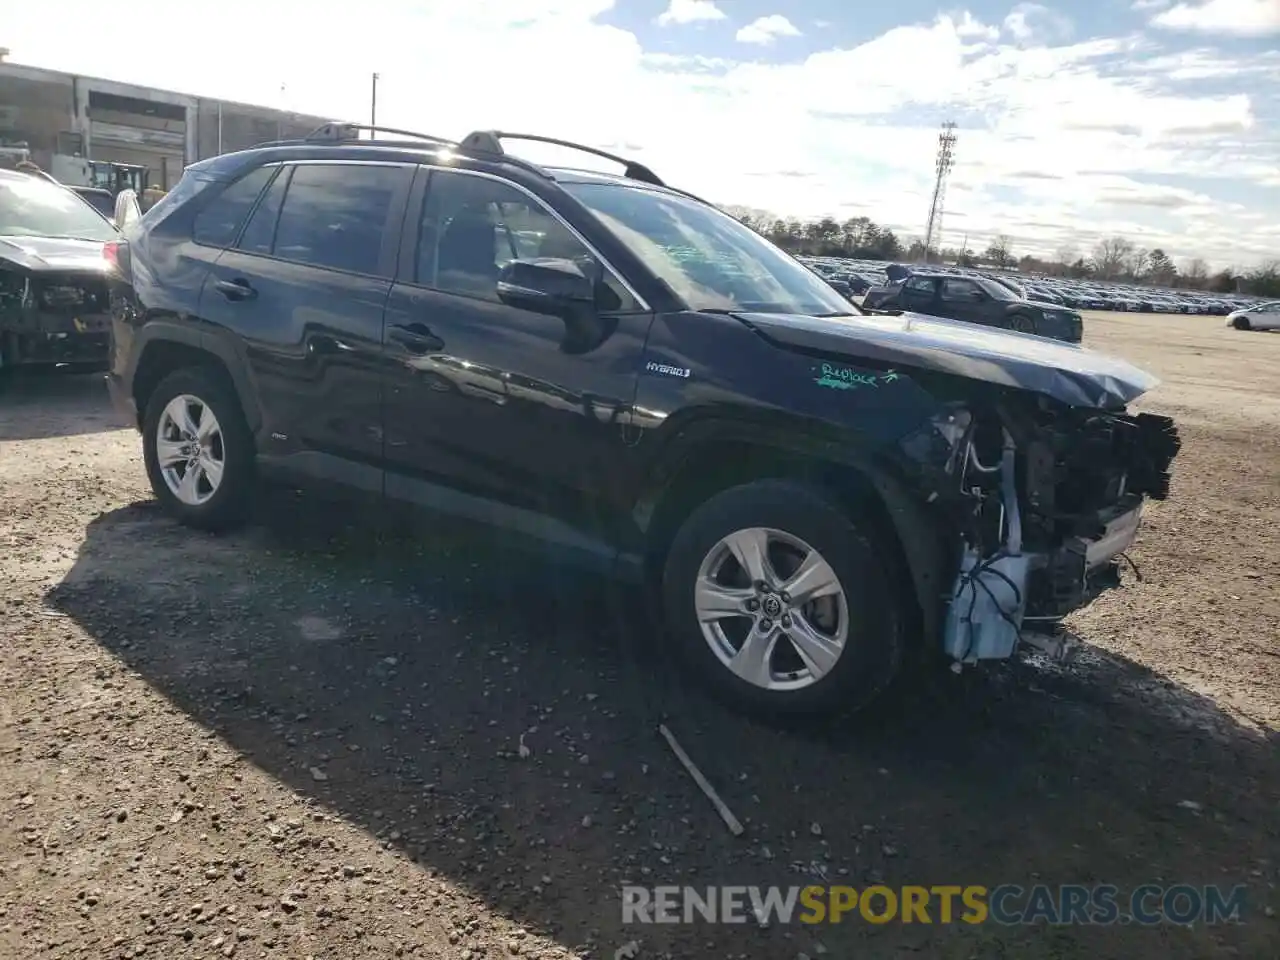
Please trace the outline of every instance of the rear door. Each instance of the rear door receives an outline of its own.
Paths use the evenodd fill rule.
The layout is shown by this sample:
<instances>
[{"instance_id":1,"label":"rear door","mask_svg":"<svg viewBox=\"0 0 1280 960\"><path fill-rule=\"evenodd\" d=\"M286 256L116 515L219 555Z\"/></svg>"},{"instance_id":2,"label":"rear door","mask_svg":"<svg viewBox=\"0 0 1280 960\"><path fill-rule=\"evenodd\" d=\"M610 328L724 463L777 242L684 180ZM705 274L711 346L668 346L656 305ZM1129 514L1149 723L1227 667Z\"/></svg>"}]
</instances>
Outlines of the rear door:
<instances>
[{"instance_id":1,"label":"rear door","mask_svg":"<svg viewBox=\"0 0 1280 960\"><path fill-rule=\"evenodd\" d=\"M211 268L201 295L201 314L215 329L230 333L243 353L265 418L260 450L265 459L284 458L284 464L374 490L381 490L381 376L383 311L393 276L401 225L413 171L410 165L369 162L310 161L278 166L254 203L251 217Z\"/></svg>"}]
</instances>

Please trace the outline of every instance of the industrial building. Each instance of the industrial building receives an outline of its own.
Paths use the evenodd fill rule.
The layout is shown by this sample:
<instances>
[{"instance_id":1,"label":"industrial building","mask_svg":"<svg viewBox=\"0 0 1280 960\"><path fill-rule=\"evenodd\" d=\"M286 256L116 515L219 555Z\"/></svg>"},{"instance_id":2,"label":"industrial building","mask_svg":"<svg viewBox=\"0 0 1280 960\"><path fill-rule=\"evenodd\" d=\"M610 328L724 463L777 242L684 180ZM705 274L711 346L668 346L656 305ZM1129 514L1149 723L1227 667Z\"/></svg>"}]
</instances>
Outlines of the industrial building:
<instances>
[{"instance_id":1,"label":"industrial building","mask_svg":"<svg viewBox=\"0 0 1280 960\"><path fill-rule=\"evenodd\" d=\"M0 148L26 149L35 163L68 183L72 179L59 172L74 168L83 176L96 178L104 165L128 165L145 184L168 190L178 181L186 165L208 157L245 148L269 140L300 136L333 118L316 117L20 65L5 61L6 51L0 49Z\"/></svg>"}]
</instances>

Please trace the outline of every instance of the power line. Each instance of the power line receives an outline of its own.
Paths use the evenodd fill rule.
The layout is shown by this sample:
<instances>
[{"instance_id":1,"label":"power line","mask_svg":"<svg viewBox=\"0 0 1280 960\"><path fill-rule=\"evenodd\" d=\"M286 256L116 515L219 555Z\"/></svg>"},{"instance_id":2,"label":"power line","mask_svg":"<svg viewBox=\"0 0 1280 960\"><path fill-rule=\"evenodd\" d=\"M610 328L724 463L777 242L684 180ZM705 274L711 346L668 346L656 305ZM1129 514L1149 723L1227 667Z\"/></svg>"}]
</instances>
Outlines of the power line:
<instances>
[{"instance_id":1,"label":"power line","mask_svg":"<svg viewBox=\"0 0 1280 960\"><path fill-rule=\"evenodd\" d=\"M938 147L935 164L936 172L936 180L929 212L924 245L924 262L929 263L933 243L935 236L941 241L941 225L945 202L945 193L948 176L954 165L954 149L957 138L954 132L956 125L953 121L947 121L942 126L938 139Z\"/></svg>"}]
</instances>

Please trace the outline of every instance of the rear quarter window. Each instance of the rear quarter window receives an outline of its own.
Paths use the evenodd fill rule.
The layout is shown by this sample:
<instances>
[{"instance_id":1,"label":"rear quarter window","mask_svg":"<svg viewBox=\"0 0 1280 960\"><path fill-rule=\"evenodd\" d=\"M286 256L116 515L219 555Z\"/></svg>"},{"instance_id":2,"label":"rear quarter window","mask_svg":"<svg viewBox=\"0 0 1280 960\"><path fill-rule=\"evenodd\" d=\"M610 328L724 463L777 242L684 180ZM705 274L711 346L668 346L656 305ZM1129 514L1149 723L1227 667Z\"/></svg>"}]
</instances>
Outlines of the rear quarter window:
<instances>
[{"instance_id":1,"label":"rear quarter window","mask_svg":"<svg viewBox=\"0 0 1280 960\"><path fill-rule=\"evenodd\" d=\"M226 186L206 203L195 218L192 237L198 243L209 246L226 247L232 245L263 189L277 168L273 167L258 167Z\"/></svg>"}]
</instances>

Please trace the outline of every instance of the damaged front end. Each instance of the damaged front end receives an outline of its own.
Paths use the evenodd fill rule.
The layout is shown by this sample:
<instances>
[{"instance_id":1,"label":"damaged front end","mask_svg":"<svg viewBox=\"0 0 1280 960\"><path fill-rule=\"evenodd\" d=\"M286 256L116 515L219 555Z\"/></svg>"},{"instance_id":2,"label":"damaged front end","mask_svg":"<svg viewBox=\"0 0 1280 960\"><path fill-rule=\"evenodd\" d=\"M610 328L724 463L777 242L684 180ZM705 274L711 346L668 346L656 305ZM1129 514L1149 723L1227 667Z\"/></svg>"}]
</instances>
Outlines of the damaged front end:
<instances>
[{"instance_id":1,"label":"damaged front end","mask_svg":"<svg viewBox=\"0 0 1280 960\"><path fill-rule=\"evenodd\" d=\"M919 472L915 479L929 503L949 519L958 546L942 623L942 648L958 664L1010 657L1022 644L1059 659L1070 651L1060 627L1061 619L1119 583L1119 560L1136 537L1145 499L1163 500L1168 496L1170 466L1181 444L1171 418L1069 406L1042 395L1011 392L986 404L951 404L925 428L904 440L904 451Z\"/></svg>"},{"instance_id":2,"label":"damaged front end","mask_svg":"<svg viewBox=\"0 0 1280 960\"><path fill-rule=\"evenodd\" d=\"M107 357L109 334L108 290L105 275L101 270L76 270L29 272L14 268L0 261L0 362L7 366L66 363L103 363Z\"/></svg>"}]
</instances>

